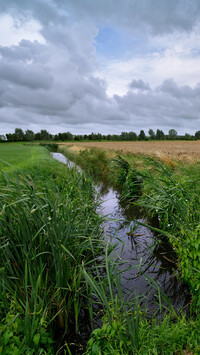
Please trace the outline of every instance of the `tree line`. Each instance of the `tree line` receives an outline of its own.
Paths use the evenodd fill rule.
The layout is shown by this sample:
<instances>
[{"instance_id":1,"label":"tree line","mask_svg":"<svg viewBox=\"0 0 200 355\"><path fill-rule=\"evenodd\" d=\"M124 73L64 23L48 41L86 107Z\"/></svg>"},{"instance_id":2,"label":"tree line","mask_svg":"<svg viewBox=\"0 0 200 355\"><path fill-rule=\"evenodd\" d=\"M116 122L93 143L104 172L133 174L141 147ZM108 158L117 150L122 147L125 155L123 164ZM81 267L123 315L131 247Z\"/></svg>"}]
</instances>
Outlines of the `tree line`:
<instances>
[{"instance_id":1,"label":"tree line","mask_svg":"<svg viewBox=\"0 0 200 355\"><path fill-rule=\"evenodd\" d=\"M196 140L200 139L200 131L198 131L193 135L188 134L190 133L185 133L185 135L179 135L175 129L170 129L166 135L162 130L158 129L155 132L153 129L149 129L147 135L144 130L140 130L140 133L138 134L132 131L128 132L122 132L119 135L115 134L107 134L95 133L80 135L74 135L69 132L64 132L53 135L43 128L40 132L35 133L31 130L26 130L25 132L20 128L16 128L14 133L8 133L4 135L0 135L0 142L18 142L47 141L83 141L87 140L92 141L100 141L104 140L109 141L134 141L157 140Z\"/></svg>"}]
</instances>

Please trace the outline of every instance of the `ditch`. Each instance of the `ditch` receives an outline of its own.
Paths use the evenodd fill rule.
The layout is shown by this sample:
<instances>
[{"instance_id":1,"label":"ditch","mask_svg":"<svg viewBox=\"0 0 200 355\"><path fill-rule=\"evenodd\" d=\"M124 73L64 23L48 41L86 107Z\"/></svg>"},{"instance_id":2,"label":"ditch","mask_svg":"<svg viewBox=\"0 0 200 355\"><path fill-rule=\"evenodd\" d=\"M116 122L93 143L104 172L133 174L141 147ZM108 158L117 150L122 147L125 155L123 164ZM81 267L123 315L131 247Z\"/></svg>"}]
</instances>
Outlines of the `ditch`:
<instances>
[{"instance_id":1,"label":"ditch","mask_svg":"<svg viewBox=\"0 0 200 355\"><path fill-rule=\"evenodd\" d=\"M101 201L97 208L97 213L105 217L104 227L104 233L106 240L113 244L118 244L112 256L126 261L121 268L129 269L123 272L121 280L123 293L128 297L140 296L141 300L141 304L148 308L151 314L158 305L158 288L160 288L165 295L165 302L168 299L175 310L186 308L190 301L190 294L188 286L179 280L177 265L176 255L171 245L150 229L139 224L147 222L139 207L128 204L121 203L119 193L111 187L101 183L95 187L97 194ZM76 166L73 162L69 161L62 153L51 153L54 158L72 168ZM78 171L81 172L81 168L77 167ZM139 269L138 265L142 266Z\"/></svg>"}]
</instances>

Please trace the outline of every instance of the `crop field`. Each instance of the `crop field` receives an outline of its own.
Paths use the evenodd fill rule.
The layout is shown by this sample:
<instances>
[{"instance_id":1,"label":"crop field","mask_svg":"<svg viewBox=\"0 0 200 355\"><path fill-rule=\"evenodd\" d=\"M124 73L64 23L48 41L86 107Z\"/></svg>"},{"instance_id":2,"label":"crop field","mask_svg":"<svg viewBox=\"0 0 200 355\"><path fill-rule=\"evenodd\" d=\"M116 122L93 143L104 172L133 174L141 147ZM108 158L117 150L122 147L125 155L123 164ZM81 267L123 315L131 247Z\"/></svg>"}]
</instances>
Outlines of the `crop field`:
<instances>
[{"instance_id":1,"label":"crop field","mask_svg":"<svg viewBox=\"0 0 200 355\"><path fill-rule=\"evenodd\" d=\"M193 162L200 159L200 141L145 141L140 142L79 142L74 143L72 149L75 151L81 150L84 148L102 148L106 150L110 150L117 151L121 153L146 154L147 155L161 158L163 157L167 157L174 160L184 161L189 162ZM60 143L60 146L68 146L72 145L72 143Z\"/></svg>"}]
</instances>

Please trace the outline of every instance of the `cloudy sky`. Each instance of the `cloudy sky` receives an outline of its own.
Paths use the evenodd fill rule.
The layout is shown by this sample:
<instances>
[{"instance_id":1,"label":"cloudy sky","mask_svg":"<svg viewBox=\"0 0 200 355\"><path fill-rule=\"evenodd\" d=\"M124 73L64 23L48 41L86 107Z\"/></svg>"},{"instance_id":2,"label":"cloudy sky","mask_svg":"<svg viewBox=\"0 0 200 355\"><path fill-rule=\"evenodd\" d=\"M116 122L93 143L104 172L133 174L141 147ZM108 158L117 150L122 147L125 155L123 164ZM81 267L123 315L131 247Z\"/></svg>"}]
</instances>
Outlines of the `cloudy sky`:
<instances>
[{"instance_id":1,"label":"cloudy sky","mask_svg":"<svg viewBox=\"0 0 200 355\"><path fill-rule=\"evenodd\" d=\"M149 128L160 129L167 133L170 128L174 128L180 133L193 133L200 129L200 0L194 0L0 0L0 134L13 132L15 128L30 129L36 132L44 128L53 133L69 131L75 134L98 132L107 134L133 130L138 133L143 128L147 133Z\"/></svg>"}]
</instances>

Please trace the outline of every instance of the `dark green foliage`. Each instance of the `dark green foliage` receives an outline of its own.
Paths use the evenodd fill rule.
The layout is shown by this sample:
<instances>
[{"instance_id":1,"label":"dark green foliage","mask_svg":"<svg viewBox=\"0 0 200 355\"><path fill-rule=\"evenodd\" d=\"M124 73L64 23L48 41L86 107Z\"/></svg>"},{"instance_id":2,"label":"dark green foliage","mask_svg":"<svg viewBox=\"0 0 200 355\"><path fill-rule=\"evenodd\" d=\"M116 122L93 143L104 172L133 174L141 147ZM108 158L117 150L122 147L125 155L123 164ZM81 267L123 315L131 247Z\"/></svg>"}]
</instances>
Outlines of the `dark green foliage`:
<instances>
[{"instance_id":1,"label":"dark green foliage","mask_svg":"<svg viewBox=\"0 0 200 355\"><path fill-rule=\"evenodd\" d=\"M200 139L200 131L196 131L195 134L195 139L198 140Z\"/></svg>"},{"instance_id":2,"label":"dark green foliage","mask_svg":"<svg viewBox=\"0 0 200 355\"><path fill-rule=\"evenodd\" d=\"M138 139L141 140L145 140L146 138L146 136L144 130L141 130L138 136Z\"/></svg>"},{"instance_id":3,"label":"dark green foliage","mask_svg":"<svg viewBox=\"0 0 200 355\"><path fill-rule=\"evenodd\" d=\"M176 251L179 258L179 266L181 270L181 274L185 281L189 284L193 297L194 305L200 307L200 226L200 215L199 211L200 207L200 198L195 180L191 181L188 179L175 176L173 170L152 160L151 161L155 169L154 174L148 174L145 179L144 186L144 193L139 204L146 208L147 212L152 216L157 216L159 221L159 227L169 239Z\"/></svg>"},{"instance_id":4,"label":"dark green foliage","mask_svg":"<svg viewBox=\"0 0 200 355\"><path fill-rule=\"evenodd\" d=\"M174 129L170 129L168 133L168 139L175 140L173 139L177 139L177 131Z\"/></svg>"},{"instance_id":5,"label":"dark green foliage","mask_svg":"<svg viewBox=\"0 0 200 355\"><path fill-rule=\"evenodd\" d=\"M53 152L57 152L59 145L55 143L40 143L40 145L46 147L49 151Z\"/></svg>"},{"instance_id":6,"label":"dark green foliage","mask_svg":"<svg viewBox=\"0 0 200 355\"><path fill-rule=\"evenodd\" d=\"M149 129L148 134L149 132L149 138L153 140L154 139L156 138L156 135L154 131L152 130L154 129Z\"/></svg>"},{"instance_id":7,"label":"dark green foliage","mask_svg":"<svg viewBox=\"0 0 200 355\"><path fill-rule=\"evenodd\" d=\"M1 319L0 330L0 354L8 355L13 354L13 355L28 354L38 354L51 355L54 353L53 348L53 344L54 342L48 333L47 328L47 323L42 319L33 338L32 344L27 345L24 339L25 330L24 328L25 324L21 318L19 313L15 314L13 310L8 312L5 318Z\"/></svg>"},{"instance_id":8,"label":"dark green foliage","mask_svg":"<svg viewBox=\"0 0 200 355\"><path fill-rule=\"evenodd\" d=\"M157 128L156 135L156 139L159 140L163 140L165 137L164 132L162 130L158 129Z\"/></svg>"},{"instance_id":9,"label":"dark green foliage","mask_svg":"<svg viewBox=\"0 0 200 355\"><path fill-rule=\"evenodd\" d=\"M122 184L123 186L126 181L127 177L129 173L130 168L130 164L123 158L121 156L117 156L117 158L113 159L113 167L116 172L118 184L121 186Z\"/></svg>"},{"instance_id":10,"label":"dark green foliage","mask_svg":"<svg viewBox=\"0 0 200 355\"><path fill-rule=\"evenodd\" d=\"M133 200L138 198L141 193L142 183L143 182L142 173L137 169L131 166L130 165L125 159L120 156L119 156L113 160L113 167L116 173L116 178L119 186L121 190L121 195L122 199L129 200Z\"/></svg>"}]
</instances>

